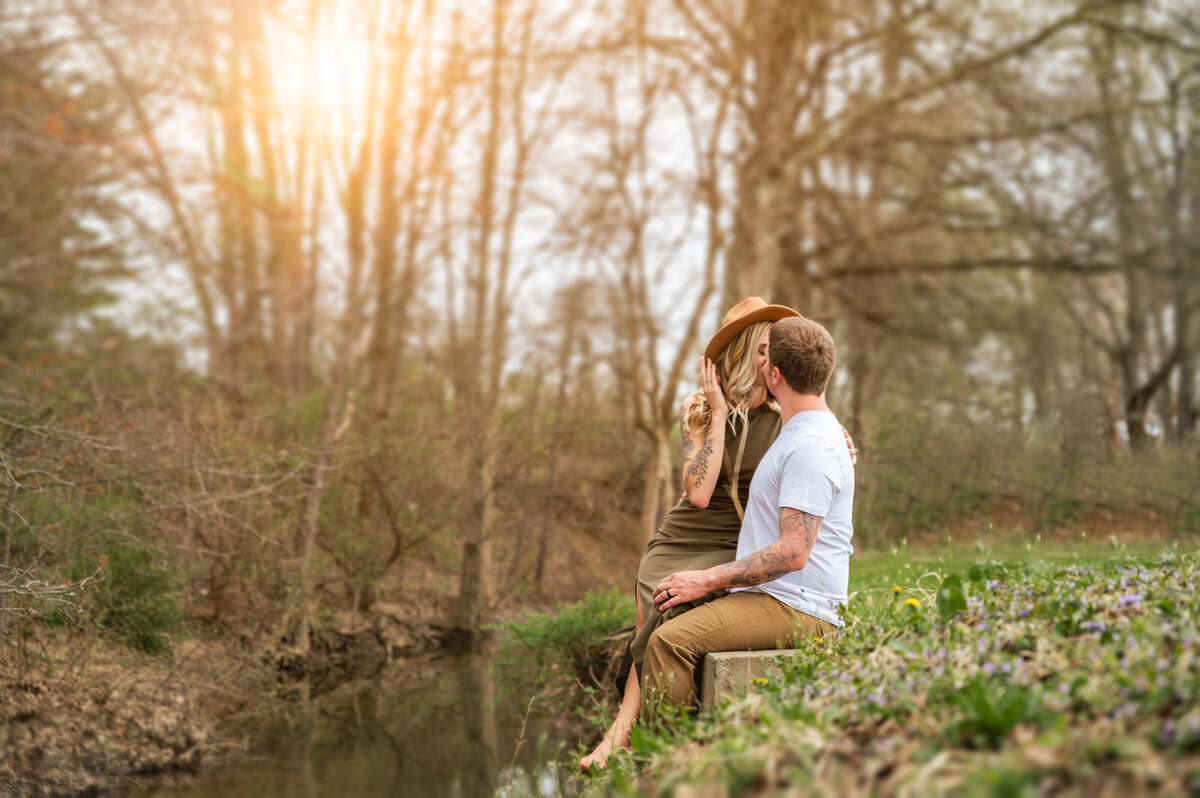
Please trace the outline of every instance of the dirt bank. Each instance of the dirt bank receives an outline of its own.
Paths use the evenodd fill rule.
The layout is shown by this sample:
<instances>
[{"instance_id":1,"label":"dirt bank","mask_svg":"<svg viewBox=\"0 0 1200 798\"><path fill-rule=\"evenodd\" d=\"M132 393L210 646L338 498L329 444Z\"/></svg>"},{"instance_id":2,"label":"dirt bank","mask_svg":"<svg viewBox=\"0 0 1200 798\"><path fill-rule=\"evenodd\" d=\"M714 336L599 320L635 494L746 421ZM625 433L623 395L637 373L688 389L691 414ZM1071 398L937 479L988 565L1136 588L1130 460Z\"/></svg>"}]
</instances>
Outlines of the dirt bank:
<instances>
[{"instance_id":1,"label":"dirt bank","mask_svg":"<svg viewBox=\"0 0 1200 798\"><path fill-rule=\"evenodd\" d=\"M212 723L198 710L196 696L174 685L132 678L113 683L70 684L46 679L13 680L0 684L0 794L40 796L98 793L126 776L169 769L196 769L212 745Z\"/></svg>"},{"instance_id":2,"label":"dirt bank","mask_svg":"<svg viewBox=\"0 0 1200 798\"><path fill-rule=\"evenodd\" d=\"M20 651L9 648L0 684L0 796L62 796L99 794L147 774L217 766L245 754L251 743L249 731L258 721L292 705L297 689L315 697L349 680L373 676L389 661L447 647L456 641L449 631L428 622L405 617L401 608L386 604L348 624L343 619L313 630L311 650L303 655L283 644L235 640L218 633L202 633L173 645L171 659L138 654L113 643L93 638L64 639L63 630L43 629L28 634Z\"/></svg>"}]
</instances>

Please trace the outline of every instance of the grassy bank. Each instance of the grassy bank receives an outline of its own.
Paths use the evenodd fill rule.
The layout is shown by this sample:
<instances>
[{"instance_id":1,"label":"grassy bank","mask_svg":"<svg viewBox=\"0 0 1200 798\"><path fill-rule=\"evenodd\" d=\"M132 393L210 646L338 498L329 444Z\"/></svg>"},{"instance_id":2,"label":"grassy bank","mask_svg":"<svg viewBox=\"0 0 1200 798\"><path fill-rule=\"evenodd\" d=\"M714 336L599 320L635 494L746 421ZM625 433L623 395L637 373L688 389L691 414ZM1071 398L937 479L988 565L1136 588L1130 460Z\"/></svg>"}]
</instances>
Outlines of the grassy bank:
<instances>
[{"instance_id":1,"label":"grassy bank","mask_svg":"<svg viewBox=\"0 0 1200 798\"><path fill-rule=\"evenodd\" d=\"M774 795L786 789L801 794L875 795L896 793L1010 795L1109 790L1179 794L1200 791L1200 659L1198 652L1200 554L1184 547L1143 544L1121 551L1118 543L1081 543L1058 549L984 552L964 548L857 556L844 632L825 641L805 641L780 680L756 686L751 694L708 717L653 724L634 733L633 751L612 759L610 772L589 782L587 790L596 794L665 794L681 784L706 785L720 795Z\"/></svg>"}]
</instances>

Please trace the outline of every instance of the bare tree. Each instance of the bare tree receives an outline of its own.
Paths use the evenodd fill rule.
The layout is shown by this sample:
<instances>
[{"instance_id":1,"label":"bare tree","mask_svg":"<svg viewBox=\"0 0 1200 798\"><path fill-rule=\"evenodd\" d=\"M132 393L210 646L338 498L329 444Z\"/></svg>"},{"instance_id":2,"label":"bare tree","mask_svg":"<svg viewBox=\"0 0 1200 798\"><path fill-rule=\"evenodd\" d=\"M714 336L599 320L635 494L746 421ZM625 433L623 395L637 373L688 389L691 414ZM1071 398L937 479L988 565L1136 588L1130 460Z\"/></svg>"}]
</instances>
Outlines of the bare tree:
<instances>
[{"instance_id":1,"label":"bare tree","mask_svg":"<svg viewBox=\"0 0 1200 798\"><path fill-rule=\"evenodd\" d=\"M614 25L610 40L624 43L635 69L626 76L622 65L601 59L595 80L604 90L604 104L585 113L589 134L596 135L597 148L586 172L572 185L580 200L560 224L561 246L610 271L609 293L615 345L610 362L617 379L617 394L631 425L649 444L648 466L642 492L640 538L649 540L661 515L676 500L678 486L672 480L671 432L677 419L678 387L690 373L701 324L710 305L727 240L723 147L731 97L721 94L712 107L693 102L692 76L674 68L651 48L644 5L634 2ZM677 299L673 304L686 310L679 328L668 332L653 299L663 284ZM678 164L659 157L655 149L663 135L673 135ZM661 361L668 345L671 353L664 367Z\"/></svg>"},{"instance_id":2,"label":"bare tree","mask_svg":"<svg viewBox=\"0 0 1200 798\"><path fill-rule=\"evenodd\" d=\"M481 59L484 115L479 132L482 139L476 164L479 171L472 216L465 228L472 241L466 268L464 318L452 320L457 394L462 403L464 441L475 451L470 506L464 531L457 616L459 628L475 632L493 599L491 551L497 524L497 492L501 450L501 402L515 291L514 254L518 224L529 203L528 188L537 152L553 133L551 113L555 107L556 91L572 62L556 61L544 72L538 69L542 38L562 24L562 17L554 18L538 0L495 0L483 30L489 42L485 57Z\"/></svg>"}]
</instances>

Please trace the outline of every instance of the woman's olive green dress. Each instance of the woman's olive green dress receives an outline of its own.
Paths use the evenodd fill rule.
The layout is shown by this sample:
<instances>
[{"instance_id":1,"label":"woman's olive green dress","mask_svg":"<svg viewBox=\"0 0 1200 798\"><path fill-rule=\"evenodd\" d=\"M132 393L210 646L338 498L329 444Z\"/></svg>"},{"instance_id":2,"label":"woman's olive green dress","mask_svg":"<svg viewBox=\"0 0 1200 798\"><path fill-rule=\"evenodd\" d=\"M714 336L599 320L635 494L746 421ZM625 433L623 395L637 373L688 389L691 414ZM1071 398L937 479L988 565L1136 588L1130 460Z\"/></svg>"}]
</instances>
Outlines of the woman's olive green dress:
<instances>
[{"instance_id":1,"label":"woman's olive green dress","mask_svg":"<svg viewBox=\"0 0 1200 798\"><path fill-rule=\"evenodd\" d=\"M645 623L627 648L617 679L618 690L623 692L631 666L641 669L649 636L663 621L725 593L720 590L696 601L672 608L665 615L659 612L652 598L653 589L663 578L678 571L703 569L730 562L735 558L742 512L748 500L750 484L756 467L780 431L780 414L764 402L748 412L746 430L740 422L735 433L726 423L723 460L708 508L696 508L685 496L666 515L642 556L637 574L636 595ZM737 504L733 497L735 463Z\"/></svg>"}]
</instances>

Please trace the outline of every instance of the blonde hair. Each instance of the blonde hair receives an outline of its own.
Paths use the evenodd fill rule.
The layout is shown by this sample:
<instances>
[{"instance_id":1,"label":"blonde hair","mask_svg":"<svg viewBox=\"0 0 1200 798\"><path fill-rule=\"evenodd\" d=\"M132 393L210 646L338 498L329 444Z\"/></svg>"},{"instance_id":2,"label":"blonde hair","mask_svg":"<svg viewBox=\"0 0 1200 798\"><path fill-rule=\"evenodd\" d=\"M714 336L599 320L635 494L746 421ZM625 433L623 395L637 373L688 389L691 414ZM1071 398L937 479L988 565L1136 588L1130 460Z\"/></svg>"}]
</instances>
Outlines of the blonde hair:
<instances>
[{"instance_id":1,"label":"blonde hair","mask_svg":"<svg viewBox=\"0 0 1200 798\"><path fill-rule=\"evenodd\" d=\"M748 326L736 335L717 357L715 365L730 410L728 421L732 429L737 429L736 420L747 423L747 414L751 407L755 394L758 346L763 336L771 327L774 322L762 321ZM712 412L703 391L697 391L694 401L684 418L682 431L685 436L695 427L707 431L712 421Z\"/></svg>"}]
</instances>

